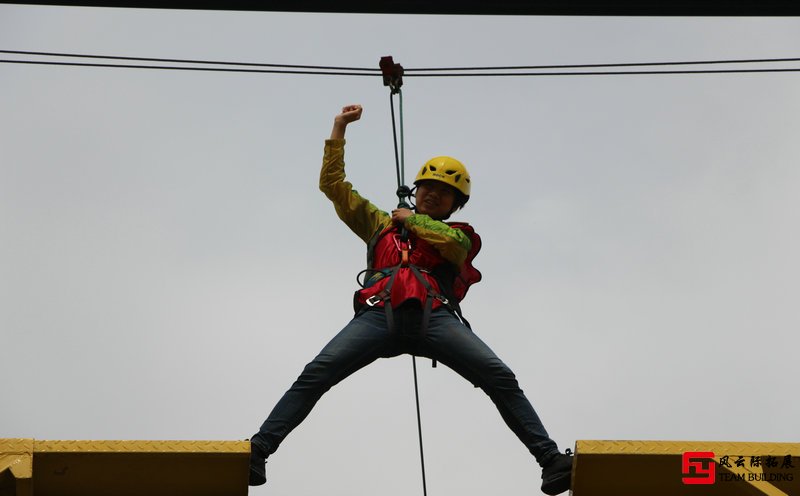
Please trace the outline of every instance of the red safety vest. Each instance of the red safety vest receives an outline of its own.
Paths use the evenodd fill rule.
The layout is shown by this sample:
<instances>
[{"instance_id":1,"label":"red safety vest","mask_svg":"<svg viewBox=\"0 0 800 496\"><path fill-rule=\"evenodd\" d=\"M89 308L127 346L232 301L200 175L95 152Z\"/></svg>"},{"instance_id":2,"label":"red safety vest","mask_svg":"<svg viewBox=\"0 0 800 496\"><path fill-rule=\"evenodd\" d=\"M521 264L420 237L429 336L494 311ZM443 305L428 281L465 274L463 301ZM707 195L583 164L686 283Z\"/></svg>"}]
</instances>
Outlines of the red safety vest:
<instances>
[{"instance_id":1,"label":"red safety vest","mask_svg":"<svg viewBox=\"0 0 800 496\"><path fill-rule=\"evenodd\" d=\"M430 309L445 305L459 313L458 304L465 296L470 286L482 279L481 273L471 264L481 247L481 239L468 223L447 223L450 227L462 230L471 239L471 246L464 263L460 270L443 258L435 248L424 240L412 235L405 244L400 238L400 231L396 226L392 225L375 234L368 244L368 268L366 272L364 288L354 294L354 305L357 312L365 306L384 306L386 301L390 301L393 309L412 298L424 305L431 298ZM407 259L404 264L403 251L407 251Z\"/></svg>"}]
</instances>

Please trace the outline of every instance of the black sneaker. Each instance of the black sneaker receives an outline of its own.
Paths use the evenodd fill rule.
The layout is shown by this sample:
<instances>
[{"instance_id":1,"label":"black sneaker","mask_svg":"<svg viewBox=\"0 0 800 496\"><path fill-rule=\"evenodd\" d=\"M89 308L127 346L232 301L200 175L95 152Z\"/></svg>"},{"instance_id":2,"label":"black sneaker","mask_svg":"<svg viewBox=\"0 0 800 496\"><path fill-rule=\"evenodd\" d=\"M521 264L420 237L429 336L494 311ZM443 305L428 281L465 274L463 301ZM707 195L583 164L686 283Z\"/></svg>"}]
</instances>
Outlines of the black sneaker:
<instances>
[{"instance_id":1,"label":"black sneaker","mask_svg":"<svg viewBox=\"0 0 800 496\"><path fill-rule=\"evenodd\" d=\"M255 445L251 442L250 464L249 481L249 486L259 486L266 483L266 471L265 466L266 462L266 458L262 451Z\"/></svg>"},{"instance_id":2,"label":"black sneaker","mask_svg":"<svg viewBox=\"0 0 800 496\"><path fill-rule=\"evenodd\" d=\"M561 493L570 489L573 461L570 450L567 450L567 454L558 454L542 469L542 484L541 489L545 494L553 496Z\"/></svg>"}]
</instances>

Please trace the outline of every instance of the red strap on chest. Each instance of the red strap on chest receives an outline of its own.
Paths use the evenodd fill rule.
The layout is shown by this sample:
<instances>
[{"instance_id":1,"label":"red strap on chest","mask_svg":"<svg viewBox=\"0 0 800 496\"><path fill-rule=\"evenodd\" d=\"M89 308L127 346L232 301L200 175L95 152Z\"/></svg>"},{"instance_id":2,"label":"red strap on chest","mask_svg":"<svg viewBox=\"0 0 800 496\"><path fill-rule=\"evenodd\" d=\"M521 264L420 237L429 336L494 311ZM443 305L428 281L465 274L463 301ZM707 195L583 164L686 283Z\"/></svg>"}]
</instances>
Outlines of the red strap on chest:
<instances>
[{"instance_id":1,"label":"red strap on chest","mask_svg":"<svg viewBox=\"0 0 800 496\"><path fill-rule=\"evenodd\" d=\"M410 240L403 240L400 234L394 234L393 237L395 245L401 254L401 267L407 267L409 263L410 252L413 248Z\"/></svg>"}]
</instances>

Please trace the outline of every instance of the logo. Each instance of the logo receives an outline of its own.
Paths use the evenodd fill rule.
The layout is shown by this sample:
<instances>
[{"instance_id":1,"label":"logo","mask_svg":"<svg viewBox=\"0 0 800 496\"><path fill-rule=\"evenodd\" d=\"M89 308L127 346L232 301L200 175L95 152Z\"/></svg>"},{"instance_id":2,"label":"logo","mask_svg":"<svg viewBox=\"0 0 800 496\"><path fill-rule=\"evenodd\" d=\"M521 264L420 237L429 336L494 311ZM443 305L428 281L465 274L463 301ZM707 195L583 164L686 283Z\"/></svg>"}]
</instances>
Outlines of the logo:
<instances>
[{"instance_id":1,"label":"logo","mask_svg":"<svg viewBox=\"0 0 800 496\"><path fill-rule=\"evenodd\" d=\"M689 485L710 485L719 482L765 482L794 481L795 476L793 472L795 468L793 457L790 453L782 457L769 455L724 455L715 460L715 453L710 451L690 451L683 453L682 462L683 483Z\"/></svg>"},{"instance_id":2,"label":"logo","mask_svg":"<svg viewBox=\"0 0 800 496\"><path fill-rule=\"evenodd\" d=\"M684 452L682 459L682 472L684 475L682 482L687 485L708 484L714 484L716 480L715 452L708 452L695 451L691 452Z\"/></svg>"}]
</instances>

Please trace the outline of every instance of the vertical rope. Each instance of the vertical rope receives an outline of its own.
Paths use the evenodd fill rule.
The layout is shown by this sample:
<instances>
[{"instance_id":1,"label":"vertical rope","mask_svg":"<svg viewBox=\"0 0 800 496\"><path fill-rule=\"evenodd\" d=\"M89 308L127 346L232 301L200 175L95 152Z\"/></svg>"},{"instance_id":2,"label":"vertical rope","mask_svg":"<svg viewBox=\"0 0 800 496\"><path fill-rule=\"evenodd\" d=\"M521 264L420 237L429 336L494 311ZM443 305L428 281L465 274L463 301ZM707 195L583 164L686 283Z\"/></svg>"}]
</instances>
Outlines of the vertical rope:
<instances>
[{"instance_id":1,"label":"vertical rope","mask_svg":"<svg viewBox=\"0 0 800 496\"><path fill-rule=\"evenodd\" d=\"M416 357L412 355L412 360L414 380L416 407L418 426L418 431L420 451L421 468L422 474L423 495L427 496L426 478L425 469L424 454L422 433L422 429L420 409L420 402L419 397L417 376Z\"/></svg>"},{"instance_id":2,"label":"vertical rope","mask_svg":"<svg viewBox=\"0 0 800 496\"><path fill-rule=\"evenodd\" d=\"M390 104L396 166L398 189L399 207L407 207L404 199L399 193L402 186L404 186L404 149L403 126L403 106L402 93L398 87L396 91L390 92ZM424 456L424 449L422 433L418 380L416 361L416 357L412 355L412 364L414 380L414 385L420 454L423 492L423 496L427 496L427 489ZM398 143L393 96L395 92L399 94L400 150L398 154ZM408 234L404 228L402 231L404 239Z\"/></svg>"},{"instance_id":3,"label":"vertical rope","mask_svg":"<svg viewBox=\"0 0 800 496\"><path fill-rule=\"evenodd\" d=\"M394 100L393 95L394 94L390 93L390 103L392 126L394 145L394 150L396 165L397 180L398 188L403 185L404 180L401 176L401 164L398 153L398 145L395 114L394 107ZM401 135L402 133L402 126L401 128ZM402 198L399 199L402 201ZM401 113L402 116L402 110Z\"/></svg>"},{"instance_id":4,"label":"vertical rope","mask_svg":"<svg viewBox=\"0 0 800 496\"><path fill-rule=\"evenodd\" d=\"M400 177L402 181L397 185L400 186L405 184L404 177L405 179L404 158L404 137L403 114L403 97L402 92L398 87L399 107L400 135Z\"/></svg>"}]
</instances>

